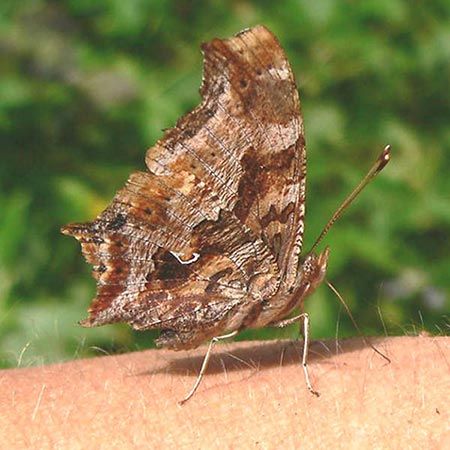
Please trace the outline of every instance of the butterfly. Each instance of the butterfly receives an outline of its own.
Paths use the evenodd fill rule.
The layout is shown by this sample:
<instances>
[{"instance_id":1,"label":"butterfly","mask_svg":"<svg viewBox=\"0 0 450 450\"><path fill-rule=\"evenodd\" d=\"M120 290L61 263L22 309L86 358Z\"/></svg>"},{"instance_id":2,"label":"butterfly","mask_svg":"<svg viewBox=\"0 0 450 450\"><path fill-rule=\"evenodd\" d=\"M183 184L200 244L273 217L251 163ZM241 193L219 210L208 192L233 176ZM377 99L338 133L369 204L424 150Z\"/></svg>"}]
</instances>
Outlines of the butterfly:
<instances>
[{"instance_id":1,"label":"butterfly","mask_svg":"<svg viewBox=\"0 0 450 450\"><path fill-rule=\"evenodd\" d=\"M194 348L209 340L210 345L195 385L184 401L193 395L206 369L213 344L221 339L232 337L243 329L285 325L302 320L305 340L303 362L308 387L313 392L306 367L308 316L305 312L287 319L294 309L302 307L305 300L324 279L330 249L301 256L304 230L306 177L306 147L299 97L292 69L277 38L263 25L241 32L229 39L215 39L202 45L204 65L200 105L180 119L146 154L146 171L133 173L106 209L93 222L66 225L61 231L77 239L97 281L97 294L82 325L89 327L124 321L137 330L160 329L157 346L178 350ZM390 153L387 147L368 176L373 177L388 162Z\"/></svg>"}]
</instances>

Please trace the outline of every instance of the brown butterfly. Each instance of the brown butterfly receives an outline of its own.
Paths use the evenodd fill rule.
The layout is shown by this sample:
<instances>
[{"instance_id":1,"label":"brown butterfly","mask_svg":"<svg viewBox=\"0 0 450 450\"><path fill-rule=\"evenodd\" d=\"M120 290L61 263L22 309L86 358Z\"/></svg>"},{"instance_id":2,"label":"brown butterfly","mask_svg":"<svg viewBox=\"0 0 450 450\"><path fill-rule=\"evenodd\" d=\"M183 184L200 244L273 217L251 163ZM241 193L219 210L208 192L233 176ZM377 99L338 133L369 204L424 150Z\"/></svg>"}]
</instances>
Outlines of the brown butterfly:
<instances>
[{"instance_id":1,"label":"brown butterfly","mask_svg":"<svg viewBox=\"0 0 450 450\"><path fill-rule=\"evenodd\" d=\"M295 80L288 59L276 38L265 26L256 26L226 40L216 39L202 45L204 56L204 73L201 89L202 103L182 118L146 154L147 171L133 173L122 190L117 193L109 206L93 222L63 226L62 233L73 236L80 242L85 259L94 266L93 274L97 281L97 294L89 309L89 317L80 324L88 327L126 321L136 330L161 329L156 345L177 350L194 348L210 339L210 345L195 385L184 401L193 395L206 369L213 344L220 339L234 336L243 328L282 327L302 319L304 340L303 362L308 388L313 392L306 367L308 320L306 313L286 319L295 308L302 308L305 299L324 280L329 252L328 248L318 255L312 251L301 258L305 210L306 157L303 123ZM332 218L319 239L364 186L388 162L390 154L388 146L359 186Z\"/></svg>"}]
</instances>

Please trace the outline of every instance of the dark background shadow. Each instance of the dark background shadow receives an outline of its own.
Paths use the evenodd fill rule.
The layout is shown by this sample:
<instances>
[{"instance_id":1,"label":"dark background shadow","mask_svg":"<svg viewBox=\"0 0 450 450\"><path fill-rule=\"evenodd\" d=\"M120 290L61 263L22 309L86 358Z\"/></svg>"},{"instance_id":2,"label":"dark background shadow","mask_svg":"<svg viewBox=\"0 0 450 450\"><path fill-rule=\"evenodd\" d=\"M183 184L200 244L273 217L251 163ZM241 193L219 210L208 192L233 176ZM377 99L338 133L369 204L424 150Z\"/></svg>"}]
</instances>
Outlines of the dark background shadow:
<instances>
[{"instance_id":1,"label":"dark background shadow","mask_svg":"<svg viewBox=\"0 0 450 450\"><path fill-rule=\"evenodd\" d=\"M240 347L240 344L234 345L229 351L223 348L232 347L226 344L220 344L214 349L209 362L207 370L209 374L223 373L225 367L227 371L238 371L251 368L256 370L278 366L283 366L297 364L300 368L303 348L303 341L277 341L256 342ZM326 364L328 358L336 354L351 353L368 347L367 343L361 338L352 338L343 340L320 340L311 342L308 357L308 363L319 361ZM174 358L163 367L158 369L145 371L138 373L139 377L164 373L197 376L207 350L207 346L203 346L204 352L200 355L177 357L174 352ZM371 338L370 342L380 351L384 353L382 345L386 338Z\"/></svg>"}]
</instances>

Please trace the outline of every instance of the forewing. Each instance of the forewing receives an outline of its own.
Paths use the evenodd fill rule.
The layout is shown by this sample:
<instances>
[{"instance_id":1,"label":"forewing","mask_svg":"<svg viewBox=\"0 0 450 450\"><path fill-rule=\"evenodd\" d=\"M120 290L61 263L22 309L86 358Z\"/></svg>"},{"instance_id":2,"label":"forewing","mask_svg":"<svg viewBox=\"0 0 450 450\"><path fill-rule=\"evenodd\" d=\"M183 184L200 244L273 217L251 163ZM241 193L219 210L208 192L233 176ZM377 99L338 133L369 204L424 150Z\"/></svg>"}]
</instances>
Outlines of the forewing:
<instances>
[{"instance_id":1,"label":"forewing","mask_svg":"<svg viewBox=\"0 0 450 450\"><path fill-rule=\"evenodd\" d=\"M202 46L204 57L204 75L201 90L203 101L199 107L179 120L176 127L171 130L147 153L146 162L150 171L169 177L182 171L196 178L189 193L191 197L200 198L204 182L213 192L208 198L208 204L218 209L232 211L240 221L268 246L287 285L292 285L296 277L298 261L302 243L304 218L306 165L304 135L298 94L291 68L284 52L274 35L262 25L225 40L216 39Z\"/></svg>"}]
</instances>

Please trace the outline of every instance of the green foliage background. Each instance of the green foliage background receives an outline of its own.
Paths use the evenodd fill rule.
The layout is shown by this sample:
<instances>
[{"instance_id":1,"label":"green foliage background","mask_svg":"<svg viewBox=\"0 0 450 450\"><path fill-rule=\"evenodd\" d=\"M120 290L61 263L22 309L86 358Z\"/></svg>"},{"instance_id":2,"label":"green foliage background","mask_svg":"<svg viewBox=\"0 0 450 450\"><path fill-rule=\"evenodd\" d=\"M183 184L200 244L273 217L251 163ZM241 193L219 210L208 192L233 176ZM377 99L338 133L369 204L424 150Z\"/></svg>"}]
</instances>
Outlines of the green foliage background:
<instances>
[{"instance_id":1,"label":"green foliage background","mask_svg":"<svg viewBox=\"0 0 450 450\"><path fill-rule=\"evenodd\" d=\"M200 42L216 37L228 37L243 28L262 23L270 27L284 45L298 80L306 126L309 156L308 207L306 250L341 200L357 182L386 143L393 144L393 161L332 230L325 242L332 247L328 277L338 287L366 334L448 333L450 243L450 138L449 119L450 3L446 0L367 0L360 2L321 0L256 1L70 0L3 0L0 7L0 136L0 364L4 367L52 362L95 353L101 348L111 352L151 347L154 333L135 333L124 324L87 330L77 326L93 296L95 284L74 240L59 234L61 224L92 219L104 208L132 171L144 168L144 151L160 137L162 129L172 126L177 118L197 104L201 73ZM347 336L357 334L328 288L322 286L306 304L311 316L313 337ZM275 332L264 330L243 333L242 338L267 338Z\"/></svg>"}]
</instances>

